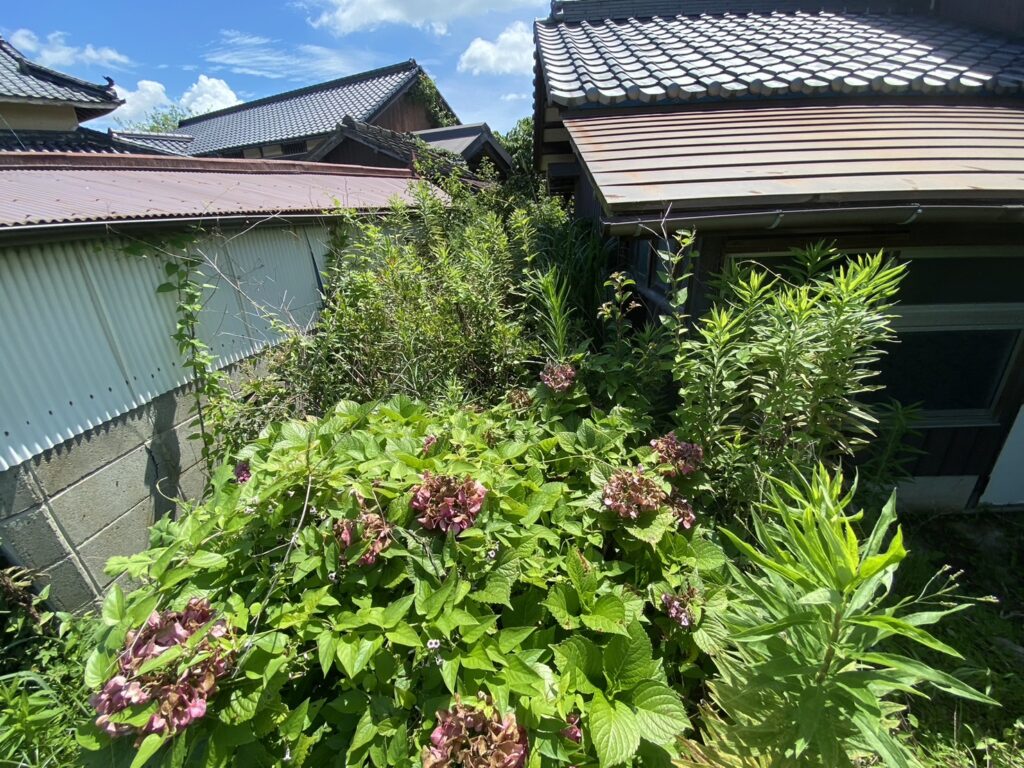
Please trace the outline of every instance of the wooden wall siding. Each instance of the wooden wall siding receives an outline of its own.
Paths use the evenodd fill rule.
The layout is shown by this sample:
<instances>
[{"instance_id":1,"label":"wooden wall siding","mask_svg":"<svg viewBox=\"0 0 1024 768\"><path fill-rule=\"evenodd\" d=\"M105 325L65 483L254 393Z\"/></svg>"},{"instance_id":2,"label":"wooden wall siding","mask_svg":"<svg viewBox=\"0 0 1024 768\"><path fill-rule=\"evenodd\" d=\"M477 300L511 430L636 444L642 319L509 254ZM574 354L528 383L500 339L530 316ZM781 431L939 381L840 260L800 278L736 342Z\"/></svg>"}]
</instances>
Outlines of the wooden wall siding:
<instances>
[{"instance_id":1,"label":"wooden wall siding","mask_svg":"<svg viewBox=\"0 0 1024 768\"><path fill-rule=\"evenodd\" d=\"M373 125L390 130L403 133L430 129L437 127L431 119L425 105L416 101L407 93L397 100L376 118L371 121Z\"/></svg>"},{"instance_id":2,"label":"wooden wall siding","mask_svg":"<svg viewBox=\"0 0 1024 768\"><path fill-rule=\"evenodd\" d=\"M377 152L363 144L350 139L345 141L326 155L320 162L348 165L356 165L372 167L403 168L409 167L395 158L383 153Z\"/></svg>"},{"instance_id":3,"label":"wooden wall siding","mask_svg":"<svg viewBox=\"0 0 1024 768\"><path fill-rule=\"evenodd\" d=\"M882 202L932 199L997 198L1019 199L1024 191L1024 109L998 106L931 106L882 104L785 107L677 112L637 113L614 116L567 118L565 122L576 150L596 185L607 214L660 210L671 203L674 212L719 208L743 208L866 200Z\"/></svg>"}]
</instances>

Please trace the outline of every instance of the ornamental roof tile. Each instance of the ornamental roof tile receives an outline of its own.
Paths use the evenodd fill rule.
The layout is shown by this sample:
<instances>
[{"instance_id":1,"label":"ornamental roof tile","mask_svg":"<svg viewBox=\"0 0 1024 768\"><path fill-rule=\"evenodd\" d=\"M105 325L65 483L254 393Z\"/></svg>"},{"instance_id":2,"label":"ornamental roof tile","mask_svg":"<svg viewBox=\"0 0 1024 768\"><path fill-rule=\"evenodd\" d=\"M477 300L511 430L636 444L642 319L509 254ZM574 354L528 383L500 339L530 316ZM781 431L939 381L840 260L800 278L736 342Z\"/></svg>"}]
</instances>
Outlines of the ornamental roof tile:
<instances>
[{"instance_id":1,"label":"ornamental roof tile","mask_svg":"<svg viewBox=\"0 0 1024 768\"><path fill-rule=\"evenodd\" d=\"M555 3L553 18L536 23L538 53L550 103L571 107L589 105L672 103L747 98L872 94L984 94L1018 95L1024 93L1024 44L925 15L793 11L707 14L695 9L710 5L686 0L650 0L633 4L622 0L579 0ZM785 0L771 2L730 2L729 7L786 6ZM626 17L593 19L597 11ZM667 12L672 8L694 11L700 15Z\"/></svg>"},{"instance_id":2,"label":"ornamental roof tile","mask_svg":"<svg viewBox=\"0 0 1024 768\"><path fill-rule=\"evenodd\" d=\"M86 111L82 118L94 117L114 109L122 103L114 91L112 81L107 85L93 84L52 70L30 61L8 41L0 37L0 101L52 102L72 105Z\"/></svg>"}]
</instances>

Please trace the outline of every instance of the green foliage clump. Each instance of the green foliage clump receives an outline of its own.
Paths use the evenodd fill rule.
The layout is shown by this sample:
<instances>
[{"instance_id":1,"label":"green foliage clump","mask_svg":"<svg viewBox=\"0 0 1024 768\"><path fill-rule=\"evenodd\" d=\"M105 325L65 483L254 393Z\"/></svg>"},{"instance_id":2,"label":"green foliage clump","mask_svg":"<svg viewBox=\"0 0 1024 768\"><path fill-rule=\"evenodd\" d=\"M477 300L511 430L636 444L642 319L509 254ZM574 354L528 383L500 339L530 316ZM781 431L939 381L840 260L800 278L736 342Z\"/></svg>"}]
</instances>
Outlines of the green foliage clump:
<instances>
[{"instance_id":1,"label":"green foliage clump","mask_svg":"<svg viewBox=\"0 0 1024 768\"><path fill-rule=\"evenodd\" d=\"M883 255L859 257L840 264L822 263L810 248L808 265L794 276L784 276L759 268L748 268L728 276L725 296L678 346L674 370L680 398L677 421L707 452L710 472L716 478L715 505L726 513L743 515L764 498L770 477L787 478L795 469L807 471L819 462L835 464L871 439L875 418L858 400L877 388L871 381L886 344L894 340L890 312L906 267L890 264Z\"/></svg>"},{"instance_id":2,"label":"green foliage clump","mask_svg":"<svg viewBox=\"0 0 1024 768\"><path fill-rule=\"evenodd\" d=\"M489 197L497 192L474 193L454 182L445 201L424 185L418 188L415 207L398 206L382 219L358 220L345 216L325 277L324 307L312 329L291 329L263 367L237 395L214 402L218 430L234 448L255 437L271 420L325 414L340 400L370 401L398 393L432 402L461 401L496 402L527 375L527 363L538 354L530 332L531 318L524 312L523 273L536 231L522 225L549 204L529 204L504 216Z\"/></svg>"},{"instance_id":3,"label":"green foliage clump","mask_svg":"<svg viewBox=\"0 0 1024 768\"><path fill-rule=\"evenodd\" d=\"M84 656L79 634L74 631L69 617L60 618L45 609L48 587L37 595L32 593L33 574L20 569L0 570L0 766L58 767L73 764L78 751L74 736L75 724L88 716L87 697L81 674Z\"/></svg>"},{"instance_id":4,"label":"green foliage clump","mask_svg":"<svg viewBox=\"0 0 1024 768\"><path fill-rule=\"evenodd\" d=\"M180 611L193 599L210 600L218 622L226 622L232 672L218 680L204 715L176 734L149 735L136 753L131 738L113 739L87 728L79 738L109 765L148 753L160 765L327 765L342 755L346 766L418 765L437 743L441 715L480 698L528 734L529 765L666 765L689 722L684 698L704 677L697 657L723 643L718 617L727 605L719 580L726 559L709 531L680 513L683 497L697 474L675 474L644 442L627 410L589 416L570 398L540 388L531 393L532 404L437 414L404 397L376 405L339 404L324 419L279 423L243 452L244 469L220 468L208 501L178 522L160 522L150 551L111 562L110 573L126 573L146 586L128 597L113 592L104 609L104 625L86 672L91 687L100 688L114 677L132 632L153 612ZM191 640L146 663L148 671L169 666L175 678L206 659L202 642ZM161 705L157 695L114 716L115 724L144 729Z\"/></svg>"},{"instance_id":5,"label":"green foliage clump","mask_svg":"<svg viewBox=\"0 0 1024 768\"><path fill-rule=\"evenodd\" d=\"M730 564L732 598L722 619L730 637L727 650L714 658L719 676L709 685L714 706L728 719L710 728L708 742L719 754L745 759L758 758L763 765L820 766L852 766L869 757L881 758L885 765L903 768L918 764L908 749L892 735L906 709L899 700L926 685L957 696L989 704L996 703L953 677L911 656L887 651L886 640L895 637L956 659L962 655L924 629L969 605L948 600L953 583L931 585L915 597L892 598L897 568L906 556L901 528L892 533L896 518L894 496L885 506L867 537L859 536L857 526L863 515L850 509L854 493L845 489L842 474L831 475L821 466L800 488L777 482L765 510L767 517L753 516L754 543L748 543L729 531L724 532L753 568Z\"/></svg>"}]
</instances>

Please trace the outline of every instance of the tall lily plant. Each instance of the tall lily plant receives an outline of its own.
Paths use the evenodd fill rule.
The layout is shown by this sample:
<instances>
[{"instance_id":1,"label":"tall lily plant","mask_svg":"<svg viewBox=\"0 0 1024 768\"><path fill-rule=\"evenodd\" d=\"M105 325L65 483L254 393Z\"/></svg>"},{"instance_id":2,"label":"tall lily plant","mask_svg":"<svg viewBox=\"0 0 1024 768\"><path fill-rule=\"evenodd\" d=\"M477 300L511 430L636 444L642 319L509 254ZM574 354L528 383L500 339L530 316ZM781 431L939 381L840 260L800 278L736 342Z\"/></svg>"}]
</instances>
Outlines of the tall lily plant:
<instances>
[{"instance_id":1,"label":"tall lily plant","mask_svg":"<svg viewBox=\"0 0 1024 768\"><path fill-rule=\"evenodd\" d=\"M953 677L909 655L893 652L891 639L898 638L901 646L925 648L959 660L960 654L923 628L969 606L948 600L953 587L949 581L913 598L890 598L897 569L907 554L896 518L894 497L886 504L866 539L858 533L863 514L851 514L852 494L841 477L819 466L810 478L795 485L777 482L765 507L767 517L752 516L754 543L748 543L728 530L722 531L748 562L747 567L730 564L734 592L724 619L731 640L728 649L714 658L720 675L710 686L720 719L711 718L706 740L721 757L716 764L843 768L874 757L890 767L909 768L917 763L894 734L900 722L900 695L922 695L926 685L960 697L995 704L992 700Z\"/></svg>"}]
</instances>

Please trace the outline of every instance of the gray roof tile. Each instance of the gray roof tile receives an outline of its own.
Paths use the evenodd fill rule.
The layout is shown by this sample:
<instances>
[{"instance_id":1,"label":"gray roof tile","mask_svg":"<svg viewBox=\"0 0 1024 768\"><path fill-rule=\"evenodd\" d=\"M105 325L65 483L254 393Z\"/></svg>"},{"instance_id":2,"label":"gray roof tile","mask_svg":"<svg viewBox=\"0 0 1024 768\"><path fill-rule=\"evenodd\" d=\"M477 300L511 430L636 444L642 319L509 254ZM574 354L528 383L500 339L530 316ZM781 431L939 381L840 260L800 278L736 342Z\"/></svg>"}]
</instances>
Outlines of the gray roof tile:
<instances>
[{"instance_id":1,"label":"gray roof tile","mask_svg":"<svg viewBox=\"0 0 1024 768\"><path fill-rule=\"evenodd\" d=\"M281 94L182 121L177 132L195 137L189 153L197 155L248 146L282 142L329 133L347 116L363 121L370 120L401 91L417 79L422 71L415 61L411 61Z\"/></svg>"},{"instance_id":2,"label":"gray roof tile","mask_svg":"<svg viewBox=\"0 0 1024 768\"><path fill-rule=\"evenodd\" d=\"M571 21L549 20L536 23L536 37L550 101L565 106L635 102L652 103L687 99L710 100L752 95L759 97L863 92L892 93L1024 93L1024 80L1014 73L1024 68L1024 44L922 15L814 12L795 11L787 13L702 15ZM555 4L568 17L572 5L615 11L630 4L614 0L583 0ZM678 7L692 3L687 0L650 0L632 5ZM650 55L652 49L665 54Z\"/></svg>"},{"instance_id":3,"label":"gray roof tile","mask_svg":"<svg viewBox=\"0 0 1024 768\"><path fill-rule=\"evenodd\" d=\"M10 99L67 103L100 112L112 110L122 103L113 90L112 85L96 85L52 70L30 61L7 41L0 37L0 100Z\"/></svg>"}]
</instances>

